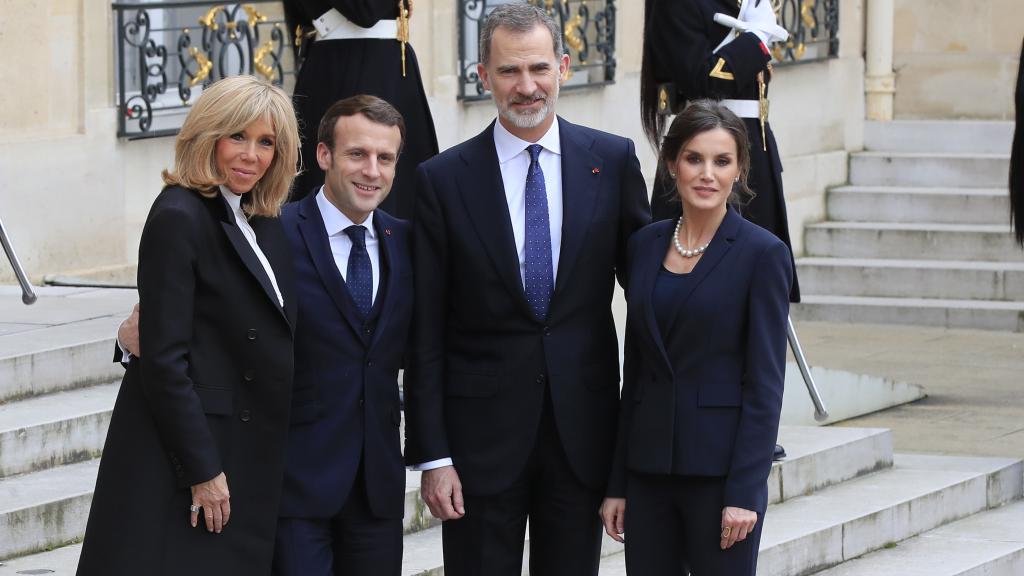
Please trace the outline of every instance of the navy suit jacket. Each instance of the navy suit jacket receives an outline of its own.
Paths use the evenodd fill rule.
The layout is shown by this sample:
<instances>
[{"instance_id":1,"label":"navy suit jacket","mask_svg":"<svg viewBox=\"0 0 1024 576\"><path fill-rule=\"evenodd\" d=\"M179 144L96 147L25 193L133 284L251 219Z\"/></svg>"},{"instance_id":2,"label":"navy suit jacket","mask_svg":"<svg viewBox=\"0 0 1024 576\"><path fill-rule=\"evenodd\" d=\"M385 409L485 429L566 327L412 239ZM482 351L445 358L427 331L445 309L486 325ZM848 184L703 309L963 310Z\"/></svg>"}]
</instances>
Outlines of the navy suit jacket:
<instances>
[{"instance_id":1,"label":"navy suit jacket","mask_svg":"<svg viewBox=\"0 0 1024 576\"><path fill-rule=\"evenodd\" d=\"M381 249L381 280L369 320L362 320L334 260L315 194L284 207L281 219L293 253L299 314L295 339L295 369L292 412L280 516L321 519L338 514L347 498L362 460L371 511L379 518L403 517L405 473L401 453L399 428L401 417L397 379L406 347L412 313L413 291L409 224L378 209L373 219Z\"/></svg>"},{"instance_id":2,"label":"navy suit jacket","mask_svg":"<svg viewBox=\"0 0 1024 576\"><path fill-rule=\"evenodd\" d=\"M416 299L412 356L406 376L406 458L411 465L451 456L467 494L493 494L506 488L521 472L536 440L546 395L550 395L554 418L570 467L583 483L602 490L608 478L617 416L619 371L617 338L610 304L617 274L624 282L626 243L631 234L649 221L648 193L630 140L559 120L564 214L559 265L548 317L537 321L525 297L511 222L493 138L493 124L477 136L421 164L418 170L415 245Z\"/></svg>"},{"instance_id":3,"label":"navy suit jacket","mask_svg":"<svg viewBox=\"0 0 1024 576\"><path fill-rule=\"evenodd\" d=\"M673 237L674 221L662 221L644 228L631 239L629 253L631 285L627 291L627 323L622 400L614 468L609 485L610 496L625 496L627 470L643 473L725 477L725 504L763 513L767 505L767 481L779 424L785 372L788 299L793 273L788 247L774 235L742 218L731 207L709 246L691 274L695 275L689 284L676 332L688 335L684 342L663 341L652 303L653 286Z\"/></svg>"}]
</instances>

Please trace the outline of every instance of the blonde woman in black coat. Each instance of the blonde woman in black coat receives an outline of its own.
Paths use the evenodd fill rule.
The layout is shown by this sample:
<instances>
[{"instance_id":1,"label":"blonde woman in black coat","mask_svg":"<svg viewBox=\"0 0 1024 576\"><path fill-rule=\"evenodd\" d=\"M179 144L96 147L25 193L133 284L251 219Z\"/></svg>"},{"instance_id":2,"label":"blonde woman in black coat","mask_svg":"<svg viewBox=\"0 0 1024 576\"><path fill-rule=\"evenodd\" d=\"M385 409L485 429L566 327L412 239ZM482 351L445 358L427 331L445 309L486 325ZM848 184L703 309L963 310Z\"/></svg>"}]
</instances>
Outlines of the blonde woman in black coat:
<instances>
[{"instance_id":1,"label":"blonde woman in black coat","mask_svg":"<svg viewBox=\"0 0 1024 576\"><path fill-rule=\"evenodd\" d=\"M77 574L82 575L269 574L282 479L293 370L292 336L296 309L288 244L276 217L293 181L299 140L291 99L281 90L253 77L241 76L222 80L205 89L186 119L176 140L174 169L163 173L166 186L152 205L140 242L138 281L140 305L146 312L140 323L141 356L130 361L114 407Z\"/></svg>"}]
</instances>

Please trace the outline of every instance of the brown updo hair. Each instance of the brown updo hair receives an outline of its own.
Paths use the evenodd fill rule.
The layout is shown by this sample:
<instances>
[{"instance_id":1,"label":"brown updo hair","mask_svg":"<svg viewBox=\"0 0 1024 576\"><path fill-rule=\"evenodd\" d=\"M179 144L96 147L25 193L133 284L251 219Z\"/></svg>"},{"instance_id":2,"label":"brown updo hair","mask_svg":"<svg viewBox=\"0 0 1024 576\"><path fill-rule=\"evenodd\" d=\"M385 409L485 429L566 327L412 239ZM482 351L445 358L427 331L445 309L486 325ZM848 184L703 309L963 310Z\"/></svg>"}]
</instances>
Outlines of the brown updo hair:
<instances>
[{"instance_id":1,"label":"brown updo hair","mask_svg":"<svg viewBox=\"0 0 1024 576\"><path fill-rule=\"evenodd\" d=\"M662 141L658 161L657 177L670 184L667 189L671 190L675 201L679 201L674 181L669 172L668 166L675 164L682 149L697 135L720 127L732 136L737 148L737 161L740 169L739 180L733 184L732 192L729 198L730 203L746 205L755 195L747 183L750 167L749 139L743 120L719 102L711 99L700 99L689 102L683 111L675 117Z\"/></svg>"}]
</instances>

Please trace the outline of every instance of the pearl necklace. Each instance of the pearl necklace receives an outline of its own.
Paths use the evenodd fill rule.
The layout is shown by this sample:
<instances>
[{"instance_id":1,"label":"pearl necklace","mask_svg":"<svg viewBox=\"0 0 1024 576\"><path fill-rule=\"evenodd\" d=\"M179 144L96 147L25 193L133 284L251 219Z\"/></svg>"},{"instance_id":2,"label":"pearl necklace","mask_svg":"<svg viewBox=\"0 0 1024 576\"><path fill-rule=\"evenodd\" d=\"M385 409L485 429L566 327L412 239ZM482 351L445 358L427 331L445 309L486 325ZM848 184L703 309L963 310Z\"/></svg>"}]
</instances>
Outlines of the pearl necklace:
<instances>
[{"instance_id":1,"label":"pearl necklace","mask_svg":"<svg viewBox=\"0 0 1024 576\"><path fill-rule=\"evenodd\" d=\"M684 258L692 258L700 255L706 251L710 244L710 241L703 245L690 250L683 248L679 240L680 231L682 222L682 217L680 217L676 224L673 239L676 251Z\"/></svg>"}]
</instances>

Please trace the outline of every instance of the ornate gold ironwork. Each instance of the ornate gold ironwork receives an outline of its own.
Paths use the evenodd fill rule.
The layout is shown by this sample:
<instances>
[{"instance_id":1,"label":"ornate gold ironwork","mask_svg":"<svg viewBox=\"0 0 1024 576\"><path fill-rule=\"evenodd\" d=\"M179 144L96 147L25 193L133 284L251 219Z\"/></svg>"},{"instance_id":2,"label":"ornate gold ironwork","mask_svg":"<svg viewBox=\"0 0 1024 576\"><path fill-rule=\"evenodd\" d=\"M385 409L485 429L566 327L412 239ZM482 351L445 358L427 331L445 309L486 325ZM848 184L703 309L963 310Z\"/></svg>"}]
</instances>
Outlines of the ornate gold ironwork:
<instances>
[{"instance_id":1,"label":"ornate gold ironwork","mask_svg":"<svg viewBox=\"0 0 1024 576\"><path fill-rule=\"evenodd\" d=\"M205 27L215 31L219 29L219 26L216 19L218 13L225 11L225 7L219 5L210 8L203 16L199 18L199 24Z\"/></svg>"},{"instance_id":2,"label":"ornate gold ironwork","mask_svg":"<svg viewBox=\"0 0 1024 576\"><path fill-rule=\"evenodd\" d=\"M266 15L258 11L254 5L246 4L241 6L243 10L247 15L247 19L251 28L257 24L265 22L269 19Z\"/></svg>"},{"instance_id":3,"label":"ornate gold ironwork","mask_svg":"<svg viewBox=\"0 0 1024 576\"><path fill-rule=\"evenodd\" d=\"M276 70L274 66L264 61L274 52L275 44L273 40L268 40L257 49L253 57L253 65L257 72L263 76L269 81L273 82L275 79Z\"/></svg>"},{"instance_id":4,"label":"ornate gold ironwork","mask_svg":"<svg viewBox=\"0 0 1024 576\"><path fill-rule=\"evenodd\" d=\"M584 17L578 13L565 23L563 33L566 44L573 50L578 52L582 50L584 46L582 38L579 31L584 21Z\"/></svg>"},{"instance_id":5,"label":"ornate gold ironwork","mask_svg":"<svg viewBox=\"0 0 1024 576\"><path fill-rule=\"evenodd\" d=\"M197 69L196 73L189 82L189 87L194 87L204 81L209 75L213 67L212 61L201 51L196 47L189 47L189 53L195 61L197 65Z\"/></svg>"},{"instance_id":6,"label":"ornate gold ironwork","mask_svg":"<svg viewBox=\"0 0 1024 576\"><path fill-rule=\"evenodd\" d=\"M801 3L800 15L803 22L807 28L814 29L818 26L814 14L815 4L816 0L803 0Z\"/></svg>"}]
</instances>

